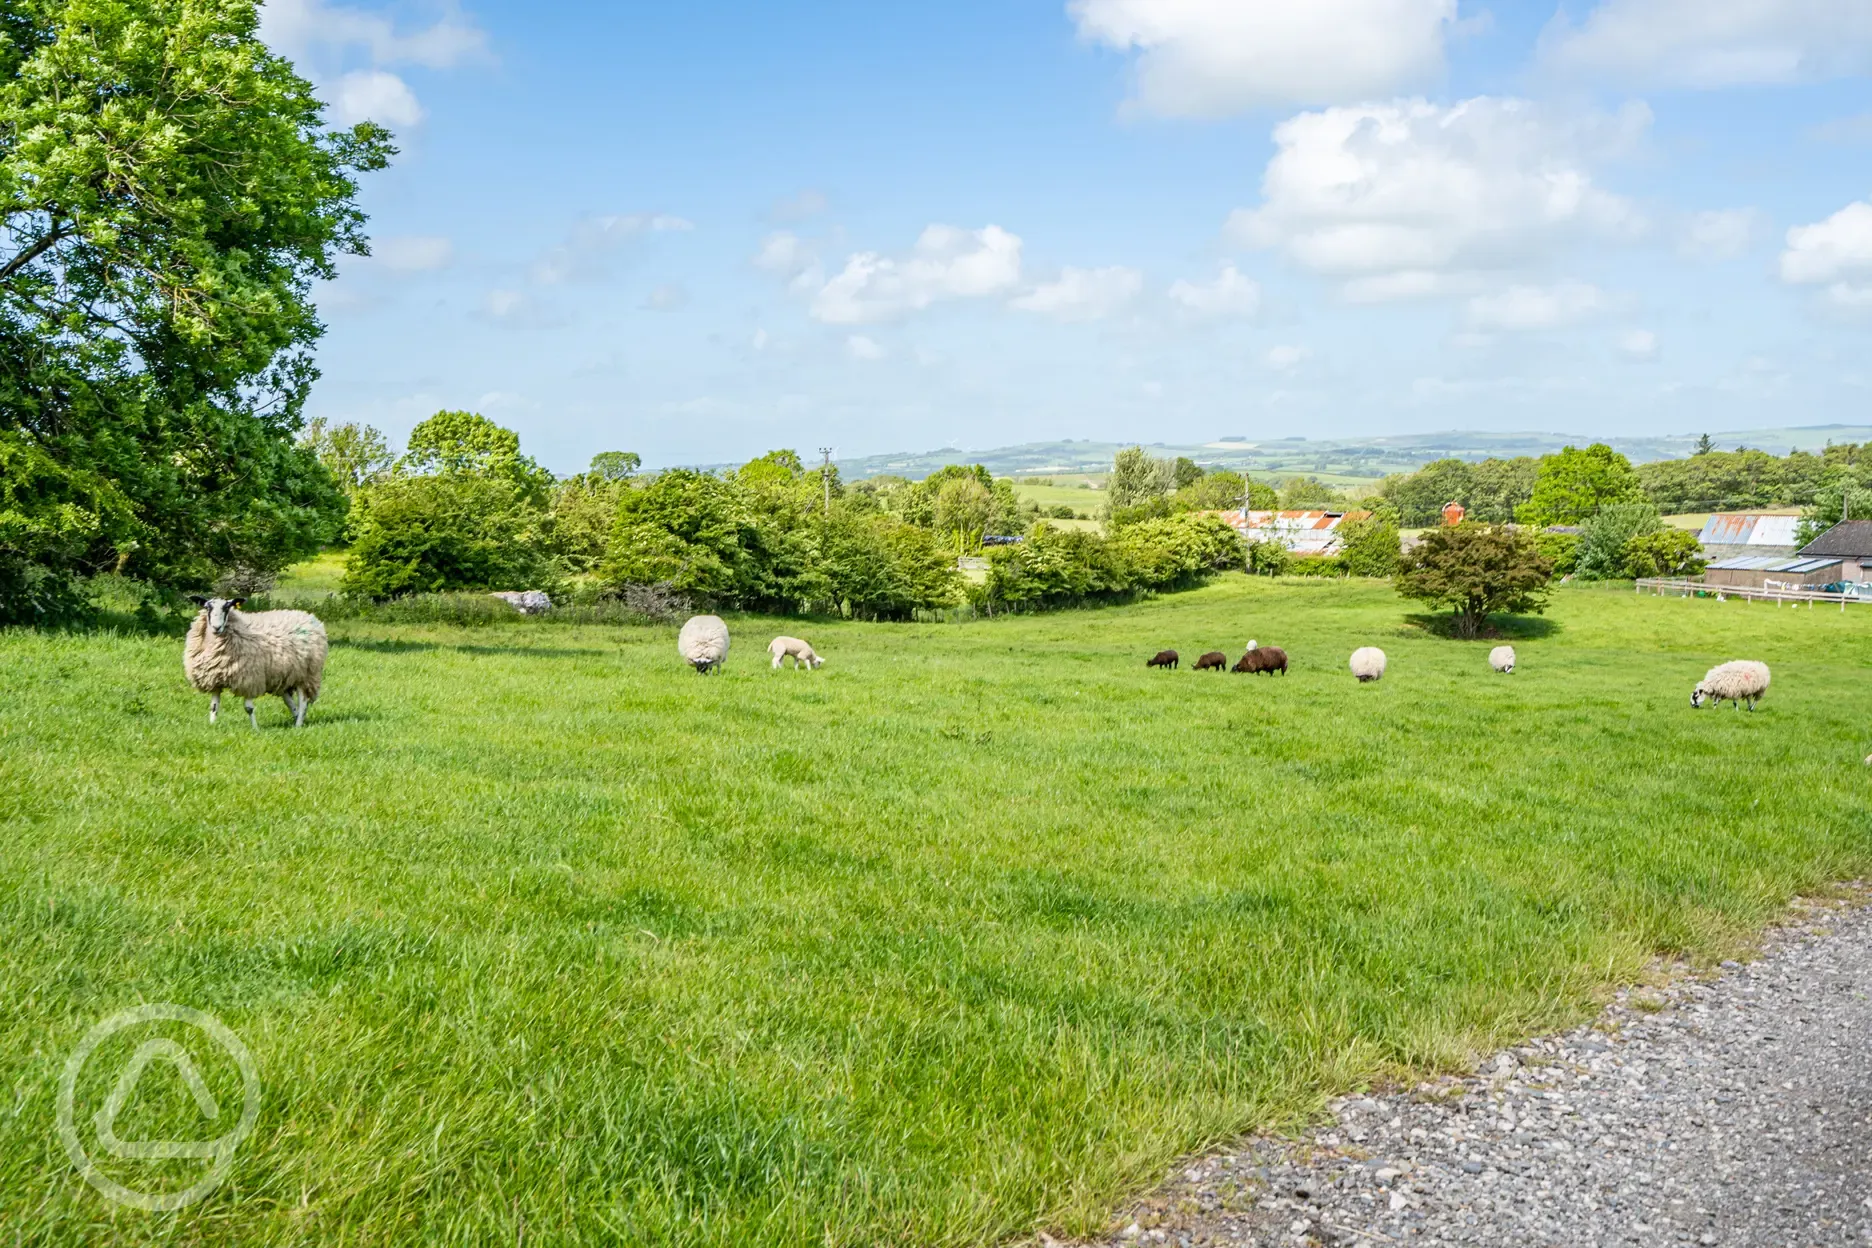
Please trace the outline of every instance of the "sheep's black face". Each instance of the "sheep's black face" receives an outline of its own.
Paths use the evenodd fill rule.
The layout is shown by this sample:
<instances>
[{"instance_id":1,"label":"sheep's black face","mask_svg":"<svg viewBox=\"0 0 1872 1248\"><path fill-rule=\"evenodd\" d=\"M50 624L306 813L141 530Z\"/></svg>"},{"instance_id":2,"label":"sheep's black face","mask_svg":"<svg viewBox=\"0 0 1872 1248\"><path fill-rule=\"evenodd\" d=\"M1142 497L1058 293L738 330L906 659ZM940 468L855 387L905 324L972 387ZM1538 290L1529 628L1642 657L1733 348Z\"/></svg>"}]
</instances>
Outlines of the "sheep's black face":
<instances>
[{"instance_id":1,"label":"sheep's black face","mask_svg":"<svg viewBox=\"0 0 1872 1248\"><path fill-rule=\"evenodd\" d=\"M1694 709L1700 709L1704 695L1703 691L1700 687L1692 690L1691 699L1691 704Z\"/></svg>"}]
</instances>

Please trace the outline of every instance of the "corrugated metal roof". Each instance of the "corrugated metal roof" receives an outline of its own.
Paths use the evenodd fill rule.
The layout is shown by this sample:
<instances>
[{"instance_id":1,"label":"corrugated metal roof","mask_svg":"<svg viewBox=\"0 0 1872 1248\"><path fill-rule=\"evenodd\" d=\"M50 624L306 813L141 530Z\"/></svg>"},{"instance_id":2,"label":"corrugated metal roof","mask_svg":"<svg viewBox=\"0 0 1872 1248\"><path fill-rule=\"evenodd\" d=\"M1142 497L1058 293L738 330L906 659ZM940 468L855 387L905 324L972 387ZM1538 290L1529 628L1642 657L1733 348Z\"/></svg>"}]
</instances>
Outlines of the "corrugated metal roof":
<instances>
[{"instance_id":1,"label":"corrugated metal roof","mask_svg":"<svg viewBox=\"0 0 1872 1248\"><path fill-rule=\"evenodd\" d=\"M1752 513L1728 513L1711 515L1700 534L1700 542L1705 546L1724 545L1781 546L1792 547L1796 545L1796 535L1800 521L1798 516L1765 515Z\"/></svg>"},{"instance_id":2,"label":"corrugated metal roof","mask_svg":"<svg viewBox=\"0 0 1872 1248\"><path fill-rule=\"evenodd\" d=\"M1369 512L1338 513L1319 510L1255 511L1236 510L1217 513L1249 540L1278 542L1297 554L1328 554L1340 543L1335 531L1344 521L1369 517Z\"/></svg>"},{"instance_id":3,"label":"corrugated metal roof","mask_svg":"<svg viewBox=\"0 0 1872 1248\"><path fill-rule=\"evenodd\" d=\"M1798 573L1811 572L1838 565L1839 559L1818 558L1788 558L1776 556L1753 556L1726 559L1708 564L1710 570L1729 570Z\"/></svg>"}]
</instances>

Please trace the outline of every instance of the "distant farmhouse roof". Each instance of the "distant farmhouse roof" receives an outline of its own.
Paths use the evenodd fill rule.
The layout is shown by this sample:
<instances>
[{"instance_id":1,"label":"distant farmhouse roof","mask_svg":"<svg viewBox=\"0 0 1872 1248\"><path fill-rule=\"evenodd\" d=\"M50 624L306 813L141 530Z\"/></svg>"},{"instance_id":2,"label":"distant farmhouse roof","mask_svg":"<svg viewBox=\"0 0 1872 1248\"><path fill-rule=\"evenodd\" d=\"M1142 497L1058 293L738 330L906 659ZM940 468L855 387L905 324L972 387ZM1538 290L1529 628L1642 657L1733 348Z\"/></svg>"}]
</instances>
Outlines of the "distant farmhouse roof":
<instances>
[{"instance_id":1,"label":"distant farmhouse roof","mask_svg":"<svg viewBox=\"0 0 1872 1248\"><path fill-rule=\"evenodd\" d=\"M1837 566L1841 560L1837 558L1816 557L1788 559L1771 556L1739 557L1710 563L1707 569L1719 571L1756 571L1795 574L1813 573Z\"/></svg>"},{"instance_id":2,"label":"distant farmhouse roof","mask_svg":"<svg viewBox=\"0 0 1872 1248\"><path fill-rule=\"evenodd\" d=\"M1287 511L1224 511L1217 513L1250 541L1279 543L1296 555L1324 555L1333 553L1341 543L1337 530L1345 522L1367 519L1371 514L1368 510L1339 513L1317 510L1291 510Z\"/></svg>"},{"instance_id":3,"label":"distant farmhouse roof","mask_svg":"<svg viewBox=\"0 0 1872 1248\"><path fill-rule=\"evenodd\" d=\"M1797 545L1797 536L1800 520L1798 516L1745 514L1716 514L1709 517L1699 536L1700 543L1705 546L1765 546L1793 548Z\"/></svg>"},{"instance_id":4,"label":"distant farmhouse roof","mask_svg":"<svg viewBox=\"0 0 1872 1248\"><path fill-rule=\"evenodd\" d=\"M1803 556L1860 559L1872 559L1872 521L1847 521L1835 525L1799 551Z\"/></svg>"}]
</instances>

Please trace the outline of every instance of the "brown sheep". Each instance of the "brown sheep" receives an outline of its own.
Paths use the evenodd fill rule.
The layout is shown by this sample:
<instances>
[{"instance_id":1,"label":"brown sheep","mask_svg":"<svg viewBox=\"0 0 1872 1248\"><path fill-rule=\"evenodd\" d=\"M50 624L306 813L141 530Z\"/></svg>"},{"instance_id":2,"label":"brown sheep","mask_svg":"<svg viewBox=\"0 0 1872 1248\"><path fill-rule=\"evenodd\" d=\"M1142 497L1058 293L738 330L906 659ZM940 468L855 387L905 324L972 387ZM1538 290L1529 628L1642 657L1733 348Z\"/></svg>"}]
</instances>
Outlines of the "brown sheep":
<instances>
[{"instance_id":1,"label":"brown sheep","mask_svg":"<svg viewBox=\"0 0 1872 1248\"><path fill-rule=\"evenodd\" d=\"M1232 671L1239 673L1257 674L1278 672L1284 676L1287 670L1288 662L1284 651L1278 647L1264 646L1248 650L1236 664Z\"/></svg>"},{"instance_id":2,"label":"brown sheep","mask_svg":"<svg viewBox=\"0 0 1872 1248\"><path fill-rule=\"evenodd\" d=\"M1162 650L1146 663L1147 668L1154 667L1160 667L1168 669L1176 669L1179 664L1179 657L1178 652L1171 650Z\"/></svg>"},{"instance_id":3,"label":"brown sheep","mask_svg":"<svg viewBox=\"0 0 1872 1248\"><path fill-rule=\"evenodd\" d=\"M1195 671L1212 670L1223 672L1227 670L1228 662L1226 656L1221 652L1212 651L1201 656L1197 661L1194 667Z\"/></svg>"}]
</instances>

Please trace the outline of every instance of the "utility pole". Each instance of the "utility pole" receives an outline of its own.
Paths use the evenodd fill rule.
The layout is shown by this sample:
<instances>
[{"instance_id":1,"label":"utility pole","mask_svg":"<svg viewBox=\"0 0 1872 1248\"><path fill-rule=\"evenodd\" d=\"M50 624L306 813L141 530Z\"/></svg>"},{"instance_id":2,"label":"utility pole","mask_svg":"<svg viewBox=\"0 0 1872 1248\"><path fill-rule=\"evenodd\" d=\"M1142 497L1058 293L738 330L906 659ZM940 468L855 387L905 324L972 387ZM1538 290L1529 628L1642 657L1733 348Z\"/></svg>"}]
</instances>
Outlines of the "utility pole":
<instances>
[{"instance_id":1,"label":"utility pole","mask_svg":"<svg viewBox=\"0 0 1872 1248\"><path fill-rule=\"evenodd\" d=\"M824 504L825 514L829 516L830 498L830 482L831 456L834 448L821 447L820 450L823 458L822 475L822 481L824 488Z\"/></svg>"}]
</instances>

